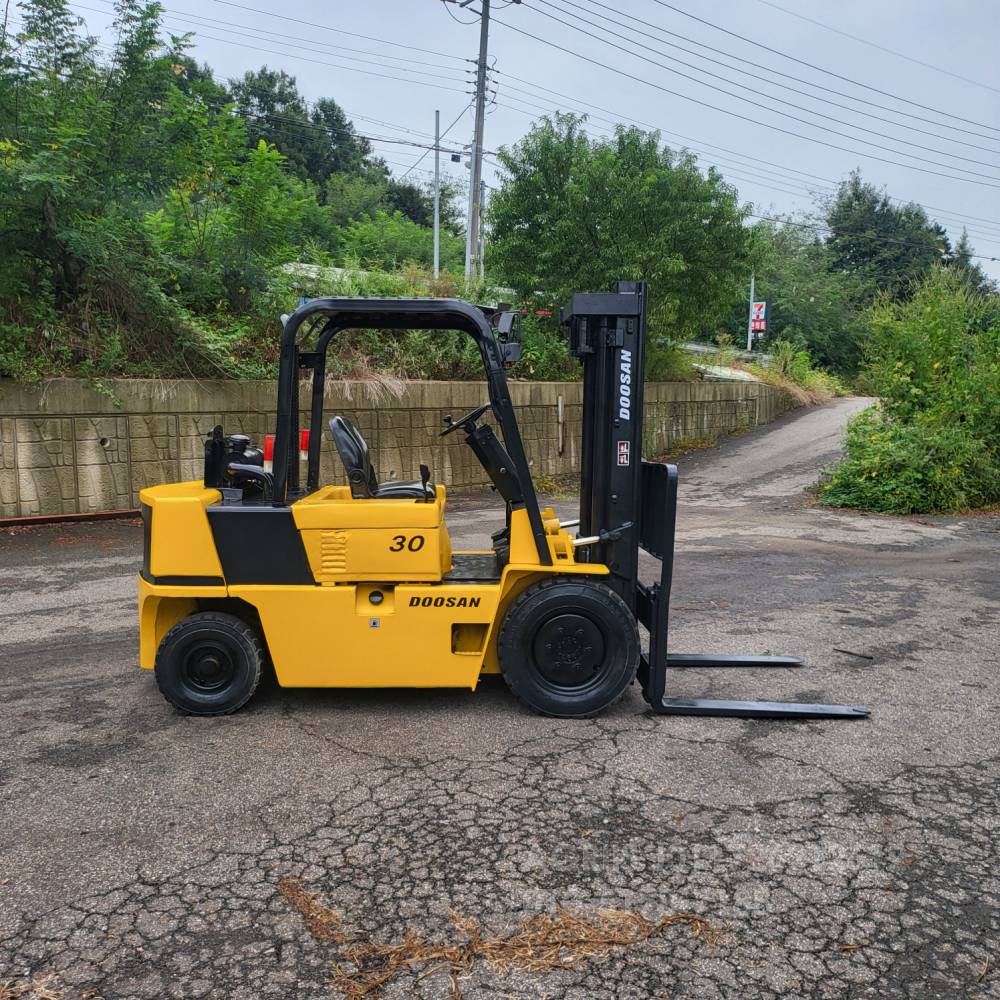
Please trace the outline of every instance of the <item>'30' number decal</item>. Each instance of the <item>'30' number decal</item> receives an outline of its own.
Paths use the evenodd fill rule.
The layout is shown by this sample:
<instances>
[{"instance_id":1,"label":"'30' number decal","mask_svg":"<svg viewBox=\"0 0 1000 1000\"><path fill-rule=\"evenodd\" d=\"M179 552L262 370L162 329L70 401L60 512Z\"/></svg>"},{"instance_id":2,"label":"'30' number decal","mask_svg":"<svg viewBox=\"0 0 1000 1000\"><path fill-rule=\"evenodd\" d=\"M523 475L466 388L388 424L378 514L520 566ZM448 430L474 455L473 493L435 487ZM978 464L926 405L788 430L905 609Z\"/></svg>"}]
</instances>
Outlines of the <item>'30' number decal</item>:
<instances>
[{"instance_id":1,"label":"'30' number decal","mask_svg":"<svg viewBox=\"0 0 1000 1000\"><path fill-rule=\"evenodd\" d=\"M425 542L425 537L421 535L415 535L408 538L404 535L397 535L392 538L393 543L389 547L389 551L396 552L401 552L405 550L412 552L417 552L421 550Z\"/></svg>"}]
</instances>

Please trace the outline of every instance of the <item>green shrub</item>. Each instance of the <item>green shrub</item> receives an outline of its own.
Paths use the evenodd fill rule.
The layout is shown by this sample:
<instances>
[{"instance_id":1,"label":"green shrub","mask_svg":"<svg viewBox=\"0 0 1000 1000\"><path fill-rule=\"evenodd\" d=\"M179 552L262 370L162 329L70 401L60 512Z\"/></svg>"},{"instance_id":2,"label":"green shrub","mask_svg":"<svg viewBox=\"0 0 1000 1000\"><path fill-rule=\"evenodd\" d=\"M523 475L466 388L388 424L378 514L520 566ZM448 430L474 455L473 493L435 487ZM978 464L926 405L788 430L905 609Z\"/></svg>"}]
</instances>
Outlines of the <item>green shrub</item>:
<instances>
[{"instance_id":1,"label":"green shrub","mask_svg":"<svg viewBox=\"0 0 1000 1000\"><path fill-rule=\"evenodd\" d=\"M865 378L881 399L879 407L852 420L846 438L846 459L833 469L819 496L833 506L849 506L890 513L951 512L1000 502L1000 327L996 302L973 294L957 275L938 268L917 289L908 303L880 302L872 312L872 336Z\"/></svg>"},{"instance_id":2,"label":"green shrub","mask_svg":"<svg viewBox=\"0 0 1000 1000\"><path fill-rule=\"evenodd\" d=\"M353 221L340 234L341 254L346 259L357 259L365 268L395 270L408 263L415 263L430 267L433 262L433 231L409 220L398 211L390 213L380 209L373 217ZM464 240L442 228L440 235L441 264L445 268L461 268L464 258Z\"/></svg>"},{"instance_id":3,"label":"green shrub","mask_svg":"<svg viewBox=\"0 0 1000 1000\"><path fill-rule=\"evenodd\" d=\"M654 337L649 340L647 352L646 375L648 381L688 381L696 378L696 371L692 357L678 344L670 340Z\"/></svg>"},{"instance_id":4,"label":"green shrub","mask_svg":"<svg viewBox=\"0 0 1000 1000\"><path fill-rule=\"evenodd\" d=\"M939 427L921 418L909 424L890 419L879 405L853 418L848 427L845 449L848 457L834 468L828 482L822 487L821 498L827 504L895 514L961 510L990 504L1000 498L995 454L981 441L969 435L962 426Z\"/></svg>"},{"instance_id":5,"label":"green shrub","mask_svg":"<svg viewBox=\"0 0 1000 1000\"><path fill-rule=\"evenodd\" d=\"M522 358L512 371L516 377L550 381L576 380L582 376L579 363L570 356L568 343L555 318L534 316L529 313L522 320Z\"/></svg>"}]
</instances>

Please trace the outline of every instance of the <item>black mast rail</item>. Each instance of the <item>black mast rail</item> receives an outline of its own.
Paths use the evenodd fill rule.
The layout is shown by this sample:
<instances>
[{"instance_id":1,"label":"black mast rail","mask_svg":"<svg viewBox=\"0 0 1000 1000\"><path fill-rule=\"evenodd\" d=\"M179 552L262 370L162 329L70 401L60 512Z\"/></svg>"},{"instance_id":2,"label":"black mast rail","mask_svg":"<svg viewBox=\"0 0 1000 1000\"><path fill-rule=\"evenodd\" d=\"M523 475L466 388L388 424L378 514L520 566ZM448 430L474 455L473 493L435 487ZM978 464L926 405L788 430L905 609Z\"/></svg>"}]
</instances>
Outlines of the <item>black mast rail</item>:
<instances>
[{"instance_id":1,"label":"black mast rail","mask_svg":"<svg viewBox=\"0 0 1000 1000\"><path fill-rule=\"evenodd\" d=\"M676 698L665 698L667 668L797 668L802 662L794 657L732 656L668 653L669 604L674 558L678 474L675 465L642 461L646 315L646 286L641 282L618 282L615 292L575 294L560 318L568 329L571 353L582 361L584 390L580 504L580 536L600 536L601 541L578 551L578 558L606 564L611 572L607 583L620 594L649 633L649 651L641 660L639 675L644 697L655 714L775 718L865 718L869 710L850 706ZM648 585L639 580L639 547L660 560L660 580Z\"/></svg>"}]
</instances>

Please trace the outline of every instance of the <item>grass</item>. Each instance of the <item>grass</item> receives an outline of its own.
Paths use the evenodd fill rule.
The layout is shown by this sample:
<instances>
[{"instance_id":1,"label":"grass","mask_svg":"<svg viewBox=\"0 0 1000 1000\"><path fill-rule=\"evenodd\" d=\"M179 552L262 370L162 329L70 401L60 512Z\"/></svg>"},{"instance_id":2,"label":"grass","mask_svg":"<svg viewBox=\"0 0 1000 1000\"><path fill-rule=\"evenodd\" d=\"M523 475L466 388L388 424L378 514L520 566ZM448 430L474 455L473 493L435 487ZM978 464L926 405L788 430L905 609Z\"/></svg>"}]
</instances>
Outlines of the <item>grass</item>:
<instances>
[{"instance_id":1,"label":"grass","mask_svg":"<svg viewBox=\"0 0 1000 1000\"><path fill-rule=\"evenodd\" d=\"M649 920L631 911L603 908L583 916L559 907L555 913L530 916L511 932L498 934L485 933L475 921L452 912L454 938L431 942L412 930L398 943L382 943L366 940L360 930L346 925L339 914L325 906L296 880L287 878L278 883L279 892L302 918L315 940L336 945L339 952L332 983L341 995L355 1000L378 995L385 986L401 976L416 973L422 978L436 972L445 972L450 976L452 998L461 1000L459 977L470 972L478 963L536 973L576 968L587 960L603 958L616 948L637 946L660 936L673 925L687 924L691 935L713 945L719 936L703 918L693 913L680 913Z\"/></svg>"},{"instance_id":2,"label":"grass","mask_svg":"<svg viewBox=\"0 0 1000 1000\"><path fill-rule=\"evenodd\" d=\"M835 376L815 366L806 350L787 341L779 340L773 343L770 350L770 362L766 365L744 359L736 348L730 336L724 335L717 338L718 348L714 358L715 365L744 371L761 381L785 392L802 405L822 405L829 402L836 396L849 395L847 387Z\"/></svg>"},{"instance_id":3,"label":"grass","mask_svg":"<svg viewBox=\"0 0 1000 1000\"><path fill-rule=\"evenodd\" d=\"M785 392L802 405L823 405L830 402L836 396L849 394L831 375L808 384L804 384L779 371L752 363L735 362L733 366L742 369L761 381Z\"/></svg>"}]
</instances>

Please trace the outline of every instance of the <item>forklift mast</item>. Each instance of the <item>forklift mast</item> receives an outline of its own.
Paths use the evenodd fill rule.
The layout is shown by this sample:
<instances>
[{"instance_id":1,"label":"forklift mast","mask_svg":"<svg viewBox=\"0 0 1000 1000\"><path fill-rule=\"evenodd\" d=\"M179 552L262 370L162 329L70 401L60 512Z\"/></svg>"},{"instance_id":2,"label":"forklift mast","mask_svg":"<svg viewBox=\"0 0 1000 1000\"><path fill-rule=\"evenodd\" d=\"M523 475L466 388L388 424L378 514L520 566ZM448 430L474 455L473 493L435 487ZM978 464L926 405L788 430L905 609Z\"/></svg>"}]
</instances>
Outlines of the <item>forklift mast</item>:
<instances>
[{"instance_id":1,"label":"forklift mast","mask_svg":"<svg viewBox=\"0 0 1000 1000\"><path fill-rule=\"evenodd\" d=\"M581 361L583 369L583 413L580 492L580 536L598 536L601 540L583 550L588 561L605 563L611 572L608 583L635 612L638 569L638 506L641 492L643 403L645 360L646 288L643 283L621 281L612 293L576 293L562 314L561 322L569 328L570 353Z\"/></svg>"},{"instance_id":2,"label":"forklift mast","mask_svg":"<svg viewBox=\"0 0 1000 1000\"><path fill-rule=\"evenodd\" d=\"M668 652L669 606L672 582L679 473L674 465L642 460L647 290L643 282L619 281L611 293L575 293L561 315L561 323L569 329L570 353L582 362L584 387L580 498L579 559L604 563L611 572L606 583L622 597L649 635L648 649L642 656L638 675L644 698L656 714L761 718L866 718L868 709L850 706L665 697L668 668L796 668L802 665L798 658L782 656L729 656ZM646 584L639 579L640 548L660 562L658 580Z\"/></svg>"}]
</instances>

